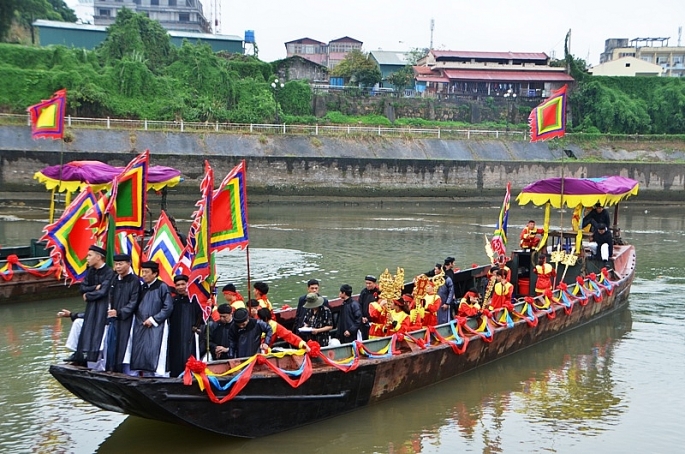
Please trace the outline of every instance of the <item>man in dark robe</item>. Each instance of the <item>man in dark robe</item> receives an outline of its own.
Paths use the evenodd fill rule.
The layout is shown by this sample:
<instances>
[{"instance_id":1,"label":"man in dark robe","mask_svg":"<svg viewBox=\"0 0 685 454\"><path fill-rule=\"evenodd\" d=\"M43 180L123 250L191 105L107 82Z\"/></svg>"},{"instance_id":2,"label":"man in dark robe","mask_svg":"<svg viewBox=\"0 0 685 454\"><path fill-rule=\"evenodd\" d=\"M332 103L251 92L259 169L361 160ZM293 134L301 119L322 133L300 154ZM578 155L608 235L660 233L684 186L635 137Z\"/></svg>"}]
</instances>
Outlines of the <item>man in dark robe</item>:
<instances>
[{"instance_id":1,"label":"man in dark robe","mask_svg":"<svg viewBox=\"0 0 685 454\"><path fill-rule=\"evenodd\" d=\"M360 293L358 299L361 308L362 316L360 330L362 334L362 339L366 341L369 337L370 322L369 306L372 302L377 301L380 291L377 285L377 280L375 276L371 275L367 275L365 278L365 288Z\"/></svg>"},{"instance_id":2,"label":"man in dark robe","mask_svg":"<svg viewBox=\"0 0 685 454\"><path fill-rule=\"evenodd\" d=\"M89 367L95 367L95 363L101 359L101 348L107 317L110 287L114 277L114 272L105 262L106 250L93 244L89 249L87 257L88 270L84 279L80 285L80 291L86 304L83 325L74 359L76 363L84 365L88 362L92 363Z\"/></svg>"},{"instance_id":3,"label":"man in dark robe","mask_svg":"<svg viewBox=\"0 0 685 454\"><path fill-rule=\"evenodd\" d=\"M231 352L229 350L229 341L228 334L230 329L233 324L233 307L229 304L223 304L218 306L219 320L210 322L210 352L214 360L220 360L232 358Z\"/></svg>"},{"instance_id":4,"label":"man in dark robe","mask_svg":"<svg viewBox=\"0 0 685 454\"><path fill-rule=\"evenodd\" d=\"M594 206L592 210L583 217L582 227L586 227L587 225L591 225L591 231L594 232L598 230L599 224L603 224L608 227L611 223L609 214L604 208L601 203L597 202Z\"/></svg>"},{"instance_id":5,"label":"man in dark robe","mask_svg":"<svg viewBox=\"0 0 685 454\"><path fill-rule=\"evenodd\" d=\"M173 310L173 300L168 286L158 278L159 266L156 262L148 261L141 264L143 281L133 325L130 369L134 373L145 376L166 376L168 368L166 368L168 328L167 321Z\"/></svg>"},{"instance_id":6,"label":"man in dark robe","mask_svg":"<svg viewBox=\"0 0 685 454\"><path fill-rule=\"evenodd\" d=\"M199 337L196 342L197 334L202 334L203 318L202 310L199 304L190 300L187 291L188 276L182 275L174 276L175 292L173 299L173 310L169 319L168 358L168 365L171 377L176 377L185 370L185 365L190 356L195 357L198 351L201 356Z\"/></svg>"},{"instance_id":7,"label":"man in dark robe","mask_svg":"<svg viewBox=\"0 0 685 454\"><path fill-rule=\"evenodd\" d=\"M130 364L124 360L129 341L133 319L133 315L137 307L140 287L140 280L131 267L131 256L127 254L116 254L114 258L114 269L117 275L112 284L110 292L110 308L108 315L110 326L108 337L112 336L107 343L107 370L122 373L130 373Z\"/></svg>"},{"instance_id":8,"label":"man in dark robe","mask_svg":"<svg viewBox=\"0 0 685 454\"><path fill-rule=\"evenodd\" d=\"M228 332L229 348L230 355L234 358L241 358L253 356L261 350L267 352L273 332L270 326L261 320L248 317L248 313L246 309L237 309L234 315L234 322Z\"/></svg>"},{"instance_id":9,"label":"man in dark robe","mask_svg":"<svg viewBox=\"0 0 685 454\"><path fill-rule=\"evenodd\" d=\"M607 226L601 222L597 227L597 230L593 234L592 241L590 246L594 253L592 258L604 261L604 265L608 265L608 261L613 255L613 239L611 231L607 230Z\"/></svg>"},{"instance_id":10,"label":"man in dark robe","mask_svg":"<svg viewBox=\"0 0 685 454\"><path fill-rule=\"evenodd\" d=\"M359 303L351 298L352 292L352 287L347 284L341 285L339 296L343 301L343 305L338 322L336 337L340 340L341 344L350 343L357 339L357 335L361 324L362 314Z\"/></svg>"}]
</instances>

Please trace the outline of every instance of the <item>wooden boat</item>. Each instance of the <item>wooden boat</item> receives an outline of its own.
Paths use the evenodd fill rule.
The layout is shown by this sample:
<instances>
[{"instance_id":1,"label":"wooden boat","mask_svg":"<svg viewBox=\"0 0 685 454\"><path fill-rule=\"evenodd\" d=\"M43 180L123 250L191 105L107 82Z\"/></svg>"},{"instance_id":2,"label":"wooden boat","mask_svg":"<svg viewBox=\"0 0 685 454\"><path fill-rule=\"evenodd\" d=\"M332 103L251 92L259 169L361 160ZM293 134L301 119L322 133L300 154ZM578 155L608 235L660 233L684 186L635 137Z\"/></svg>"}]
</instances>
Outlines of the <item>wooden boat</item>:
<instances>
[{"instance_id":1,"label":"wooden boat","mask_svg":"<svg viewBox=\"0 0 685 454\"><path fill-rule=\"evenodd\" d=\"M60 265L52 261L45 242L34 239L26 246L0 247L0 304L29 301L49 297L57 298L77 295L78 285L67 286L62 276ZM111 166L98 161L75 161L64 164L48 167L35 174L34 178L46 186L47 191L51 191L50 222L54 219L56 199L59 192L66 192L65 206L69 202L71 194L90 186L96 191L108 189L113 178L121 172L124 168ZM148 190L162 191L162 209L166 208L166 188L176 186L181 180L180 171L169 167L152 166L148 174Z\"/></svg>"},{"instance_id":2,"label":"wooden boat","mask_svg":"<svg viewBox=\"0 0 685 454\"><path fill-rule=\"evenodd\" d=\"M636 254L633 245L617 245L608 270L590 258L582 256L564 273L564 280L553 293L533 299L521 292L516 304L481 316L454 320L446 324L400 335L326 348L307 354L256 356L248 360L240 359L189 366L184 378L136 378L114 373L97 372L69 364L51 365L50 372L64 387L80 398L103 409L178 424L197 427L221 434L242 437L258 437L290 429L348 412L440 382L580 327L626 306L635 270ZM470 287L480 284L490 267L485 265L455 273L455 289L462 294ZM510 260L516 279L531 278L533 273L525 264L536 251L514 251ZM295 310L289 309L276 314L283 324L292 323ZM341 302L335 299L330 305L334 311L339 310ZM247 382L242 375L248 368L251 374ZM300 371L290 375L287 382L284 378L286 371ZM190 377L205 384L203 391ZM408 284L403 291L411 293L413 284ZM245 367L241 373L235 369L240 365ZM600 273L590 272L594 266ZM243 386L237 394L235 386Z\"/></svg>"}]
</instances>

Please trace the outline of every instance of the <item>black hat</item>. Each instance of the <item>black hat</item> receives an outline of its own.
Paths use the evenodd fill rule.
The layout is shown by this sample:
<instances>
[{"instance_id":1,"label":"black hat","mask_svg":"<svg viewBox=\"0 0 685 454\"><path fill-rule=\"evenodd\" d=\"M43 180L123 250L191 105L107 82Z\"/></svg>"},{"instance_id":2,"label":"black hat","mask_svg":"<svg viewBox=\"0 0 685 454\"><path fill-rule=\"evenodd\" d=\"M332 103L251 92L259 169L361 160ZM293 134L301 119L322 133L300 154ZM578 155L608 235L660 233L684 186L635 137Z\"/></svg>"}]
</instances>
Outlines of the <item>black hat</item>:
<instances>
[{"instance_id":1,"label":"black hat","mask_svg":"<svg viewBox=\"0 0 685 454\"><path fill-rule=\"evenodd\" d=\"M445 265L454 263L456 258L447 256L449 257L445 258L444 263Z\"/></svg>"},{"instance_id":2,"label":"black hat","mask_svg":"<svg viewBox=\"0 0 685 454\"><path fill-rule=\"evenodd\" d=\"M231 292L235 292L237 291L235 285L231 283L227 283L222 289L222 292L230 291Z\"/></svg>"},{"instance_id":3,"label":"black hat","mask_svg":"<svg viewBox=\"0 0 685 454\"><path fill-rule=\"evenodd\" d=\"M228 304L222 304L218 306L217 310L219 314L230 314L233 312L233 308Z\"/></svg>"},{"instance_id":4,"label":"black hat","mask_svg":"<svg viewBox=\"0 0 685 454\"><path fill-rule=\"evenodd\" d=\"M603 205L599 202L597 202L594 206L595 208L600 207L604 208L603 207Z\"/></svg>"},{"instance_id":5,"label":"black hat","mask_svg":"<svg viewBox=\"0 0 685 454\"><path fill-rule=\"evenodd\" d=\"M259 307L260 305L258 300L256 299L249 299L248 302L248 307Z\"/></svg>"},{"instance_id":6,"label":"black hat","mask_svg":"<svg viewBox=\"0 0 685 454\"><path fill-rule=\"evenodd\" d=\"M116 262L129 262L129 264L132 260L130 255L128 254L115 254L113 257L113 261Z\"/></svg>"},{"instance_id":7,"label":"black hat","mask_svg":"<svg viewBox=\"0 0 685 454\"><path fill-rule=\"evenodd\" d=\"M375 276L371 275L367 275L365 278L365 281L377 282L377 278Z\"/></svg>"},{"instance_id":8,"label":"black hat","mask_svg":"<svg viewBox=\"0 0 685 454\"><path fill-rule=\"evenodd\" d=\"M185 275L181 274L182 275L175 275L173 279L174 283L176 283L180 281L185 281L186 283L189 281L189 277Z\"/></svg>"},{"instance_id":9,"label":"black hat","mask_svg":"<svg viewBox=\"0 0 685 454\"><path fill-rule=\"evenodd\" d=\"M606 229L606 225L604 223L600 223L597 225L597 229L600 230L604 230Z\"/></svg>"},{"instance_id":10,"label":"black hat","mask_svg":"<svg viewBox=\"0 0 685 454\"><path fill-rule=\"evenodd\" d=\"M106 250L103 248L99 246L95 245L91 245L89 248L90 251L93 251L102 255L103 257L106 256Z\"/></svg>"},{"instance_id":11,"label":"black hat","mask_svg":"<svg viewBox=\"0 0 685 454\"><path fill-rule=\"evenodd\" d=\"M145 269L149 269L154 272L157 273L159 272L159 264L153 261L146 261L141 264L141 268Z\"/></svg>"},{"instance_id":12,"label":"black hat","mask_svg":"<svg viewBox=\"0 0 685 454\"><path fill-rule=\"evenodd\" d=\"M235 311L234 316L234 322L238 323L239 324L244 322L248 320L248 313L246 309L244 308L240 308Z\"/></svg>"}]
</instances>

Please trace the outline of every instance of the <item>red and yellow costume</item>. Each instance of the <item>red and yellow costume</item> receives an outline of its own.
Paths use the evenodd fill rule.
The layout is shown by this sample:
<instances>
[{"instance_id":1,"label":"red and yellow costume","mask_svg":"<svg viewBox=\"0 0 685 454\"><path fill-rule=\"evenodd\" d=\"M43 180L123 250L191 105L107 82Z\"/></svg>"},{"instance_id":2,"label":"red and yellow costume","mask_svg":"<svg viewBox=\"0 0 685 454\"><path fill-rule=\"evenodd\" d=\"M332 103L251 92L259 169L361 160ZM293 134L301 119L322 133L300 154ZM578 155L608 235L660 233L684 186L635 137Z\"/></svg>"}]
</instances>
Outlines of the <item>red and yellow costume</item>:
<instances>
[{"instance_id":1,"label":"red and yellow costume","mask_svg":"<svg viewBox=\"0 0 685 454\"><path fill-rule=\"evenodd\" d=\"M504 304L511 301L513 293L514 287L510 282L506 281L502 281L495 283L493 291L493 296L490 305L491 309L498 309L504 307Z\"/></svg>"},{"instance_id":2,"label":"red and yellow costume","mask_svg":"<svg viewBox=\"0 0 685 454\"><path fill-rule=\"evenodd\" d=\"M369 309L369 320L370 324L369 331L369 338L379 338L385 336L383 329L387 321L386 312L385 308L378 301L370 302Z\"/></svg>"},{"instance_id":3,"label":"red and yellow costume","mask_svg":"<svg viewBox=\"0 0 685 454\"><path fill-rule=\"evenodd\" d=\"M403 310L399 308L395 308L391 313L391 317L393 321L393 326L386 326L386 336L390 336L397 333L404 333L409 332L411 327L411 323L410 316Z\"/></svg>"},{"instance_id":4,"label":"red and yellow costume","mask_svg":"<svg viewBox=\"0 0 685 454\"><path fill-rule=\"evenodd\" d=\"M520 235L520 247L523 249L529 249L536 248L540 242L540 238L537 237L538 234L544 234L544 229L540 228L529 228L527 225L522 231Z\"/></svg>"},{"instance_id":5,"label":"red and yellow costume","mask_svg":"<svg viewBox=\"0 0 685 454\"><path fill-rule=\"evenodd\" d=\"M441 298L436 294L426 294L423 299L424 303L425 312L423 318L423 326L436 326L438 322L437 313L440 308L442 304Z\"/></svg>"},{"instance_id":6,"label":"red and yellow costume","mask_svg":"<svg viewBox=\"0 0 685 454\"><path fill-rule=\"evenodd\" d=\"M263 295L256 299L259 303L260 308L266 308L273 312L272 304L266 295Z\"/></svg>"},{"instance_id":7,"label":"red and yellow costume","mask_svg":"<svg viewBox=\"0 0 685 454\"><path fill-rule=\"evenodd\" d=\"M227 301L229 301L227 297L231 297L233 301L230 304L232 307L234 311L240 308L246 308L246 306L244 302L244 300L241 294L237 292L228 291L224 291L223 293Z\"/></svg>"},{"instance_id":8,"label":"red and yellow costume","mask_svg":"<svg viewBox=\"0 0 685 454\"><path fill-rule=\"evenodd\" d=\"M534 271L537 275L537 279L535 289L536 294L543 294L548 289L552 289L552 279L556 277L556 271L549 262L542 265L536 265Z\"/></svg>"},{"instance_id":9,"label":"red and yellow costume","mask_svg":"<svg viewBox=\"0 0 685 454\"><path fill-rule=\"evenodd\" d=\"M462 317L468 317L475 316L481 309L480 304L478 303L471 304L471 298L478 298L479 296L477 293L467 292L461 300L458 309L457 316Z\"/></svg>"}]
</instances>

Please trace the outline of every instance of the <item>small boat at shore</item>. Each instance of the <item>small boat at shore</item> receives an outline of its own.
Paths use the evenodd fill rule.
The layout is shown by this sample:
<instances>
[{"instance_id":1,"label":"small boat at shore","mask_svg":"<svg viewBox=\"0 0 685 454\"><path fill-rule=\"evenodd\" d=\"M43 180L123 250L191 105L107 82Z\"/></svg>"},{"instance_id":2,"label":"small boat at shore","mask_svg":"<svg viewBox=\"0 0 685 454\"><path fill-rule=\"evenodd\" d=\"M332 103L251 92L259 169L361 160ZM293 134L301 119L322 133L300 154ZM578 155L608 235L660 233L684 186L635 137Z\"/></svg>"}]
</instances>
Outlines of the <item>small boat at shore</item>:
<instances>
[{"instance_id":1,"label":"small boat at shore","mask_svg":"<svg viewBox=\"0 0 685 454\"><path fill-rule=\"evenodd\" d=\"M1 246L0 251L0 304L30 301L47 297L57 298L77 295L79 285L68 285L63 278L62 268L50 255L45 241L33 239L29 245L15 246ZM44 185L51 194L50 213L50 224L53 220L56 212L56 199L60 192L66 193L65 205L69 204L71 195L88 187L96 191L108 190L114 177L122 171L124 167L116 167L97 161L74 161L61 165L49 166L35 174L34 178ZM166 206L166 189L177 185L181 180L181 172L173 168L161 166L152 166L148 173L148 190L162 191L161 204L164 210Z\"/></svg>"},{"instance_id":2,"label":"small boat at shore","mask_svg":"<svg viewBox=\"0 0 685 454\"><path fill-rule=\"evenodd\" d=\"M225 435L251 438L277 433L345 413L443 381L550 339L624 308L627 304L636 264L636 248L617 240L610 260L599 260L589 255L581 232L551 232L547 215L544 240L538 249L514 250L508 259L517 298L512 304L468 318L459 317L445 324L377 339L303 351L289 351L209 363L189 360L182 378L138 378L116 373L100 372L69 364L51 365L50 372L64 387L78 397L100 408L160 421L195 427ZM527 197L525 188L518 200L522 203L546 204L548 208L568 206L592 207L596 203L614 205L637 192L637 182L605 179L590 188L586 179L564 179L560 191L582 188L586 196L554 198L554 193L547 196L537 188ZM552 244L546 250L553 253L556 244L557 260L563 270L554 290L532 298L535 276L532 265L549 238ZM482 286L491 264L455 271L454 284L458 298L472 287ZM276 311L278 322L292 327L296 309ZM343 303L339 300L331 300L330 305L335 314ZM413 293L413 282L403 288L403 293ZM618 234L616 211L613 232ZM554 188L557 182L545 180Z\"/></svg>"}]
</instances>

